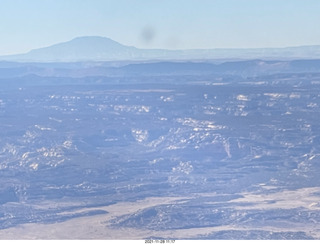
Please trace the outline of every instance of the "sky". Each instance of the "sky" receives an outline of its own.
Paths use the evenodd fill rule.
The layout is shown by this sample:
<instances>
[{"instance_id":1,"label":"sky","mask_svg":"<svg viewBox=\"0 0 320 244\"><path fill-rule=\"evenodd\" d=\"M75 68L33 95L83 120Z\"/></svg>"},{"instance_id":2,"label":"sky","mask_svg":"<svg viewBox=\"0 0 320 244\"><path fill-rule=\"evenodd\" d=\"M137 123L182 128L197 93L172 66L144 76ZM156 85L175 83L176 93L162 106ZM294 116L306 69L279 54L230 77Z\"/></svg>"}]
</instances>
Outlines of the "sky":
<instances>
[{"instance_id":1,"label":"sky","mask_svg":"<svg viewBox=\"0 0 320 244\"><path fill-rule=\"evenodd\" d=\"M0 55L24 53L34 49L48 46L58 43L67 41L80 36L104 36L126 45L142 48L184 49L231 48L283 47L307 45L320 45L320 0L314 0L0 0Z\"/></svg>"}]
</instances>

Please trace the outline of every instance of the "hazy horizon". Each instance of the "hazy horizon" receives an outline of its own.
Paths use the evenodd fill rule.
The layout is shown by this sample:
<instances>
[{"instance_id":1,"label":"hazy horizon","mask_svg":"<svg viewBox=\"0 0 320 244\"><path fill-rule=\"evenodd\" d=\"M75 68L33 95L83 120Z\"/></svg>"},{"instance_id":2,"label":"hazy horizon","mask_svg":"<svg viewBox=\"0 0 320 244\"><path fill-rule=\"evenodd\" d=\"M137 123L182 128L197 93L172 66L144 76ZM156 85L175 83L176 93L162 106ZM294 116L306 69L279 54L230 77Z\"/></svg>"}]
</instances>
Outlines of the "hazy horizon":
<instances>
[{"instance_id":1,"label":"hazy horizon","mask_svg":"<svg viewBox=\"0 0 320 244\"><path fill-rule=\"evenodd\" d=\"M57 43L55 43L51 45L39 47L38 48L36 47L32 49L26 51L22 53L15 53L11 54L1 55L0 56L8 56L15 55L26 54L34 50L45 48L69 42L75 39L79 38L94 37L107 38L120 44L124 46L133 47L140 49L152 50L153 49L173 50L201 50L220 49L220 50L227 49L234 50L241 49L245 50L246 49L275 49L288 48L303 47L320 46L320 45L302 45L294 46L274 47L246 47L240 48L236 47L228 48L185 48L187 49L176 48L172 49L168 48L139 48L135 46L130 45L126 45L111 38L106 36L77 36L79 37L75 37L69 40L64 41Z\"/></svg>"},{"instance_id":2,"label":"hazy horizon","mask_svg":"<svg viewBox=\"0 0 320 244\"><path fill-rule=\"evenodd\" d=\"M44 1L38 0L23 1L17 0L3 0L0 12L0 28L2 35L0 42L0 55L7 55L25 53L31 50L48 46L67 41L80 36L101 36L110 38L124 45L147 49L199 49L232 48L277 48L298 46L319 45L320 31L315 24L320 22L319 14L320 2L315 0L305 1L295 0L291 1L265 0L258 1L250 0L232 0L170 1L166 0L159 2L122 0L118 1L85 0L81 1L69 0Z\"/></svg>"}]
</instances>

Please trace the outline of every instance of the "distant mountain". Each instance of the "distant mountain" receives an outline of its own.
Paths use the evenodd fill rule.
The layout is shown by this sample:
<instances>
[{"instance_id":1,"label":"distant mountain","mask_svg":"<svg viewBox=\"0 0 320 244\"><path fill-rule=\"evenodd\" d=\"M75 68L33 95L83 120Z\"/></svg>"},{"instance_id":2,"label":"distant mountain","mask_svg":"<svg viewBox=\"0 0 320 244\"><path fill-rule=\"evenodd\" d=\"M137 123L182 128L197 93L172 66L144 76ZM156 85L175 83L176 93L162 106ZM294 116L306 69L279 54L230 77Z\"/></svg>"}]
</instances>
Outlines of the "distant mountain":
<instances>
[{"instance_id":1,"label":"distant mountain","mask_svg":"<svg viewBox=\"0 0 320 244\"><path fill-rule=\"evenodd\" d=\"M67 42L56 44L48 47L31 50L30 52L23 54L0 56L0 60L5 61L34 62L61 62L106 61L130 61L153 60L235 60L258 59L283 59L287 60L298 59L315 59L320 58L320 46L308 46L281 48L265 48L243 49L202 49L180 50L152 49L140 49L130 46L123 45L106 37L89 36L87 37L79 37Z\"/></svg>"},{"instance_id":2,"label":"distant mountain","mask_svg":"<svg viewBox=\"0 0 320 244\"><path fill-rule=\"evenodd\" d=\"M104 60L106 59L111 60L116 59L116 60L129 57L134 56L137 51L137 48L122 45L108 38L92 36L93 37L82 37L76 38L70 41L53 45L48 47L37 49L32 50L25 54L13 55L1 57L2 60L19 61L33 61L37 62L58 61L69 61L100 60Z\"/></svg>"}]
</instances>

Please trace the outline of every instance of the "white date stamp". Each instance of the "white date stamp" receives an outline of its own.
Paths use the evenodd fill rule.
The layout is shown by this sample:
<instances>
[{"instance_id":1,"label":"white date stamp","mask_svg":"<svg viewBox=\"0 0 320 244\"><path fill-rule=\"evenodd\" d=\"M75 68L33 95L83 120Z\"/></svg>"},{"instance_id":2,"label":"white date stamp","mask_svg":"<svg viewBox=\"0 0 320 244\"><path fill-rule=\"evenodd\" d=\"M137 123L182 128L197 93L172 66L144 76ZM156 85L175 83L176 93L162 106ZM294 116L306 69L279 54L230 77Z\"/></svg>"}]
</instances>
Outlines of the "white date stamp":
<instances>
[{"instance_id":1,"label":"white date stamp","mask_svg":"<svg viewBox=\"0 0 320 244\"><path fill-rule=\"evenodd\" d=\"M145 244L171 244L175 243L175 240L145 240Z\"/></svg>"}]
</instances>

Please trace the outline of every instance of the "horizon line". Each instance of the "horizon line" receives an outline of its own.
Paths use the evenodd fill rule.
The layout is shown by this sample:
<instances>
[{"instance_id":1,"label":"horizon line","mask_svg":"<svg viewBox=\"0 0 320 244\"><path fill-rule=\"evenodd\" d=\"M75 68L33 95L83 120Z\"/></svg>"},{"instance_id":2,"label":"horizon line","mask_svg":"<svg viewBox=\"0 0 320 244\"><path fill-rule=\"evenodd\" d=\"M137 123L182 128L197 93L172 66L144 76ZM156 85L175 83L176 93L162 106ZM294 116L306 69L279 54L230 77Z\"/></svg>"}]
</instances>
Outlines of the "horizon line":
<instances>
[{"instance_id":1,"label":"horizon line","mask_svg":"<svg viewBox=\"0 0 320 244\"><path fill-rule=\"evenodd\" d=\"M283 46L283 47L278 46L268 47L226 47L204 48L186 48L182 49L174 48L176 49L166 48L141 48L131 45L126 45L113 39L109 37L96 35L90 35L88 36L77 36L71 39L64 41L41 47L31 49L25 52L16 53L8 54L0 54L1 57L20 55L22 55L30 53L31 51L48 48L58 45L71 42L77 39L86 38L96 38L107 39L119 44L125 47L130 47L135 48L141 50L158 50L179 51L190 51L195 50L193 51L218 50L247 50L268 49L283 49L294 48L315 47L320 47L320 44L316 44L294 45Z\"/></svg>"}]
</instances>

